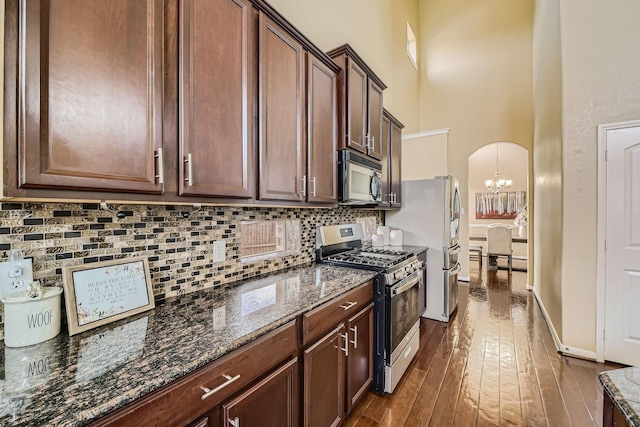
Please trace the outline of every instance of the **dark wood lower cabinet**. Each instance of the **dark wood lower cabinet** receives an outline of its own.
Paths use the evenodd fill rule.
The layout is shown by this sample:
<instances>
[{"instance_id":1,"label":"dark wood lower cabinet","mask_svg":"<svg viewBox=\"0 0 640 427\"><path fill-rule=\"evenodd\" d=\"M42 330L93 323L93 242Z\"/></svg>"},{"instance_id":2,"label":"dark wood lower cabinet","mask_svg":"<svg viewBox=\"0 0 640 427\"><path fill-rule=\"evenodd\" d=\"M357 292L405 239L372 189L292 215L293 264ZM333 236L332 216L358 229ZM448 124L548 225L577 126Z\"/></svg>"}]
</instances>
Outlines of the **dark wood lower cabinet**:
<instances>
[{"instance_id":1,"label":"dark wood lower cabinet","mask_svg":"<svg viewBox=\"0 0 640 427\"><path fill-rule=\"evenodd\" d=\"M373 302L370 305L348 320L347 325L349 333L349 352L347 358L347 378L346 382L347 388L347 413L350 413L360 399L368 389L373 379L373 341L374 337L373 332L374 325L373 308Z\"/></svg>"},{"instance_id":2,"label":"dark wood lower cabinet","mask_svg":"<svg viewBox=\"0 0 640 427\"><path fill-rule=\"evenodd\" d=\"M326 427L339 425L352 410L368 389L373 379L374 362L373 357L374 322L373 318L372 283L368 283L331 302L326 303L303 316L303 343L306 347L303 352L304 373L303 378L303 417L305 427ZM358 312L356 307L364 307Z\"/></svg>"},{"instance_id":3,"label":"dark wood lower cabinet","mask_svg":"<svg viewBox=\"0 0 640 427\"><path fill-rule=\"evenodd\" d=\"M340 424L345 416L344 405L345 373L345 349L348 345L345 324L341 324L304 351L304 427L316 426L321 427L336 426Z\"/></svg>"},{"instance_id":4,"label":"dark wood lower cabinet","mask_svg":"<svg viewBox=\"0 0 640 427\"><path fill-rule=\"evenodd\" d=\"M603 391L603 421L602 423L603 427L626 427L631 425L627 420L625 416L615 404L606 391Z\"/></svg>"},{"instance_id":5,"label":"dark wood lower cabinet","mask_svg":"<svg viewBox=\"0 0 640 427\"><path fill-rule=\"evenodd\" d=\"M299 402L298 359L295 358L284 365L253 386L236 397L216 407L193 422L187 427L294 427L299 425Z\"/></svg>"}]
</instances>

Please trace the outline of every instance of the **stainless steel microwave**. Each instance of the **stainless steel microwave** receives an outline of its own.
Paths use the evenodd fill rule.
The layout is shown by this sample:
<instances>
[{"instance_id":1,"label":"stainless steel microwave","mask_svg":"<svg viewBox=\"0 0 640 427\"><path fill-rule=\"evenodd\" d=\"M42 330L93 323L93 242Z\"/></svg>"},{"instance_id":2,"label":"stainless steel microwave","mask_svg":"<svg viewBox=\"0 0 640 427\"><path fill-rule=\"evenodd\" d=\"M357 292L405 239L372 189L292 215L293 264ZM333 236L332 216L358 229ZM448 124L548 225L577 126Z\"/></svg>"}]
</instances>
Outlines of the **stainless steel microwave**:
<instances>
[{"instance_id":1,"label":"stainless steel microwave","mask_svg":"<svg viewBox=\"0 0 640 427\"><path fill-rule=\"evenodd\" d=\"M381 176L382 172L382 164L378 161L363 156L347 150L339 150L338 162L339 186L338 191L339 203L347 205L361 205L376 204L381 202L382 184Z\"/></svg>"}]
</instances>

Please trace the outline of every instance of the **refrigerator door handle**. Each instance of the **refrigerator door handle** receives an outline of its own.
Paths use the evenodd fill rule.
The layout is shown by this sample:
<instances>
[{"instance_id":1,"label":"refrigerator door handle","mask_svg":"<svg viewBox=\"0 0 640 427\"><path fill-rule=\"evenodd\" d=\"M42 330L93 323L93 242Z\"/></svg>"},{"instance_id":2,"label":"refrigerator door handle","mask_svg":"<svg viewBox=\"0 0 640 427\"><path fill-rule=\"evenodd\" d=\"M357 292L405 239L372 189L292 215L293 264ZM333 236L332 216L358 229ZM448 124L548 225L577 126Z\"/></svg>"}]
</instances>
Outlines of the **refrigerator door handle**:
<instances>
[{"instance_id":1,"label":"refrigerator door handle","mask_svg":"<svg viewBox=\"0 0 640 427\"><path fill-rule=\"evenodd\" d=\"M445 252L449 254L450 255L455 255L460 253L461 252L461 248L460 245L456 244L454 247L449 250L450 249L445 249Z\"/></svg>"},{"instance_id":2,"label":"refrigerator door handle","mask_svg":"<svg viewBox=\"0 0 640 427\"><path fill-rule=\"evenodd\" d=\"M459 263L452 269L448 270L449 277L457 274L461 271L461 266Z\"/></svg>"}]
</instances>

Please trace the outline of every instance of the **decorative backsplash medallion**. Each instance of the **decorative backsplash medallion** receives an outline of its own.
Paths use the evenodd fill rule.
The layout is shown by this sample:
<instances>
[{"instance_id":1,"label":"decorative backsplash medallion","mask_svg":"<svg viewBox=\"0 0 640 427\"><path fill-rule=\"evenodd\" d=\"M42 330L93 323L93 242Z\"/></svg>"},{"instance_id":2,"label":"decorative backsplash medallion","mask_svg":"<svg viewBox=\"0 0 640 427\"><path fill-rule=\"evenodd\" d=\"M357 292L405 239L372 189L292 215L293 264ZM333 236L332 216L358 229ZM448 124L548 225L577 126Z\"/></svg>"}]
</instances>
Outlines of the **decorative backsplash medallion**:
<instances>
[{"instance_id":1,"label":"decorative backsplash medallion","mask_svg":"<svg viewBox=\"0 0 640 427\"><path fill-rule=\"evenodd\" d=\"M33 257L34 279L40 280L43 286L62 286L62 267L67 266L137 256L148 256L155 299L160 299L183 294L207 287L220 287L236 281L310 262L315 259L316 226L361 222L365 225L365 236L374 235L379 219L379 212L374 210L359 210L345 207L314 209L310 208L204 207L185 218L183 214L194 210L188 206L124 205L108 206L124 215L121 220L111 212L100 209L100 204L80 203L2 203L0 211L0 262L6 261L10 249L21 249L26 257ZM243 263L240 258L240 221L271 220L299 220L301 227L301 248L298 254ZM226 262L212 262L213 240L226 240ZM0 303L0 320L3 320L3 307ZM0 324L0 335L3 335L3 324Z\"/></svg>"}]
</instances>

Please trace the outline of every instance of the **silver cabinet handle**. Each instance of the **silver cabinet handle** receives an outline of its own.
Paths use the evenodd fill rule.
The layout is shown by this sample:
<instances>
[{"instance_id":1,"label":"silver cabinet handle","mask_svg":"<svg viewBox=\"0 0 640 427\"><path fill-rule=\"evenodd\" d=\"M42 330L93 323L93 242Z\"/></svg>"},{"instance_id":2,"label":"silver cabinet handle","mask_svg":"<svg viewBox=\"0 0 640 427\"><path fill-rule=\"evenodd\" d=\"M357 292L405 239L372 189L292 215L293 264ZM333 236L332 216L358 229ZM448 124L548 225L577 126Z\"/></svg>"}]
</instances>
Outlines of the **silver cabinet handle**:
<instances>
[{"instance_id":1,"label":"silver cabinet handle","mask_svg":"<svg viewBox=\"0 0 640 427\"><path fill-rule=\"evenodd\" d=\"M376 150L375 149L375 137L370 137L370 145L369 149L372 151Z\"/></svg>"},{"instance_id":2,"label":"silver cabinet handle","mask_svg":"<svg viewBox=\"0 0 640 427\"><path fill-rule=\"evenodd\" d=\"M357 349L357 336L358 330L357 326L355 326L352 328L349 329L353 332L353 339L351 342L353 345L354 349Z\"/></svg>"},{"instance_id":3,"label":"silver cabinet handle","mask_svg":"<svg viewBox=\"0 0 640 427\"><path fill-rule=\"evenodd\" d=\"M315 197L316 195L316 177L314 177L310 180L310 184L312 184L311 196Z\"/></svg>"},{"instance_id":4,"label":"silver cabinet handle","mask_svg":"<svg viewBox=\"0 0 640 427\"><path fill-rule=\"evenodd\" d=\"M157 173L154 178L157 178L158 184L163 184L164 182L163 156L163 148L159 147L157 150L155 155L155 159L157 159Z\"/></svg>"},{"instance_id":5,"label":"silver cabinet handle","mask_svg":"<svg viewBox=\"0 0 640 427\"><path fill-rule=\"evenodd\" d=\"M188 186L192 186L193 180L192 156L189 152L188 154L184 161L187 165L187 176L184 181L186 181Z\"/></svg>"},{"instance_id":6,"label":"silver cabinet handle","mask_svg":"<svg viewBox=\"0 0 640 427\"><path fill-rule=\"evenodd\" d=\"M228 423L233 427L240 427L240 422L239 417L235 417L232 421L232 419L228 419Z\"/></svg>"},{"instance_id":7,"label":"silver cabinet handle","mask_svg":"<svg viewBox=\"0 0 640 427\"><path fill-rule=\"evenodd\" d=\"M240 374L239 374L234 377L233 377L226 375L222 375L223 377L227 379L227 381L215 388L214 389L210 389L206 387L201 387L201 389L206 393L201 396L201 400L204 400L227 386L240 378Z\"/></svg>"},{"instance_id":8,"label":"silver cabinet handle","mask_svg":"<svg viewBox=\"0 0 640 427\"><path fill-rule=\"evenodd\" d=\"M339 307L346 311L347 310L351 308L357 304L357 300L356 302L349 302L348 300L346 305L342 305Z\"/></svg>"},{"instance_id":9,"label":"silver cabinet handle","mask_svg":"<svg viewBox=\"0 0 640 427\"><path fill-rule=\"evenodd\" d=\"M345 345L343 349L342 347L341 349L345 354L345 356L349 357L349 345L348 347L349 341L348 336L348 332L343 333L345 334L339 334L344 340Z\"/></svg>"},{"instance_id":10,"label":"silver cabinet handle","mask_svg":"<svg viewBox=\"0 0 640 427\"><path fill-rule=\"evenodd\" d=\"M306 175L304 175L301 179L302 185L301 194L303 197L306 196L306 185L307 187L306 179Z\"/></svg>"}]
</instances>

